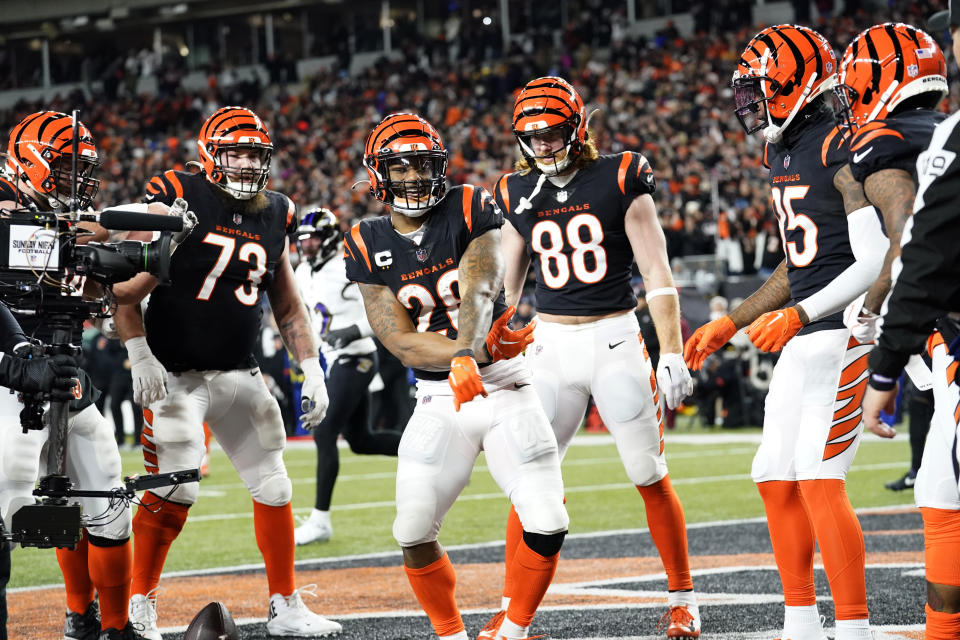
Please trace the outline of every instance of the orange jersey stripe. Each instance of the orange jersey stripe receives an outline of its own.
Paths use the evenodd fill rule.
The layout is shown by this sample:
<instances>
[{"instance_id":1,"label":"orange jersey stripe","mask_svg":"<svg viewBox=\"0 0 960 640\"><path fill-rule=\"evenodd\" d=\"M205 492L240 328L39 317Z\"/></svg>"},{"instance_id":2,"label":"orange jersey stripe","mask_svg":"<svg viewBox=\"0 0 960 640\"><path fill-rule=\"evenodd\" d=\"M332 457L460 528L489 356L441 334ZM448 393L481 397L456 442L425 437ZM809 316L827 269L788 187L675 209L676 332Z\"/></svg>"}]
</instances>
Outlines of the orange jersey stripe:
<instances>
[{"instance_id":1,"label":"orange jersey stripe","mask_svg":"<svg viewBox=\"0 0 960 640\"><path fill-rule=\"evenodd\" d=\"M462 201L463 214L468 230L472 232L472 204L475 186L469 185L464 185L463 192L463 203Z\"/></svg>"},{"instance_id":2,"label":"orange jersey stripe","mask_svg":"<svg viewBox=\"0 0 960 640\"><path fill-rule=\"evenodd\" d=\"M926 345L926 350L927 354L931 357L933 356L933 350L938 346L945 343L944 339L942 335L939 331L934 331L928 338Z\"/></svg>"},{"instance_id":3,"label":"orange jersey stripe","mask_svg":"<svg viewBox=\"0 0 960 640\"><path fill-rule=\"evenodd\" d=\"M154 176L148 183L145 190L149 193L157 195L165 193L165 188L163 183L159 176Z\"/></svg>"},{"instance_id":4,"label":"orange jersey stripe","mask_svg":"<svg viewBox=\"0 0 960 640\"><path fill-rule=\"evenodd\" d=\"M622 194L625 194L625 179L628 167L632 160L633 154L629 151L623 153L618 172L618 185Z\"/></svg>"},{"instance_id":5,"label":"orange jersey stripe","mask_svg":"<svg viewBox=\"0 0 960 640\"><path fill-rule=\"evenodd\" d=\"M499 179L497 186L502 200L504 204L504 213L509 214L510 205L509 200L509 194L507 186L507 181L508 175L504 175Z\"/></svg>"},{"instance_id":6,"label":"orange jersey stripe","mask_svg":"<svg viewBox=\"0 0 960 640\"><path fill-rule=\"evenodd\" d=\"M366 247L361 235L358 222L358 224L353 226L351 230L351 237L362 255L370 272L372 272L372 267Z\"/></svg>"},{"instance_id":7,"label":"orange jersey stripe","mask_svg":"<svg viewBox=\"0 0 960 640\"><path fill-rule=\"evenodd\" d=\"M839 131L839 127L834 127L826 137L823 143L821 153L821 162L825 167L827 164L827 158L831 144Z\"/></svg>"},{"instance_id":8,"label":"orange jersey stripe","mask_svg":"<svg viewBox=\"0 0 960 640\"><path fill-rule=\"evenodd\" d=\"M179 179L173 170L169 170L164 173L164 175L172 185L175 191L175 197L179 198L183 198L183 188L181 183Z\"/></svg>"},{"instance_id":9,"label":"orange jersey stripe","mask_svg":"<svg viewBox=\"0 0 960 640\"><path fill-rule=\"evenodd\" d=\"M875 139L884 136L892 136L903 140L903 136L898 132L892 129L884 128L876 129L858 137L851 148L852 151L857 151Z\"/></svg>"},{"instance_id":10,"label":"orange jersey stripe","mask_svg":"<svg viewBox=\"0 0 960 640\"><path fill-rule=\"evenodd\" d=\"M296 212L296 208L291 198L287 198L288 202L288 210L286 220L286 227L290 227L291 222L294 217Z\"/></svg>"}]
</instances>

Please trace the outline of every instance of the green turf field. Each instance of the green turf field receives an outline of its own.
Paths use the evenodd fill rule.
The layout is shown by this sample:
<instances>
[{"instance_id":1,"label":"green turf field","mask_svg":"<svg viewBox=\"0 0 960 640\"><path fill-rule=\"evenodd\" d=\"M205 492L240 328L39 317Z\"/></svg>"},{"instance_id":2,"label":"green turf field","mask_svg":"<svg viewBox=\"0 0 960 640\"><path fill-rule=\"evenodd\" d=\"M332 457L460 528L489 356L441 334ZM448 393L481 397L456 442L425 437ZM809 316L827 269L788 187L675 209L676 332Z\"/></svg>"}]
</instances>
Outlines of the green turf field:
<instances>
[{"instance_id":1,"label":"green turf field","mask_svg":"<svg viewBox=\"0 0 960 640\"><path fill-rule=\"evenodd\" d=\"M166 571L191 570L262 562L253 535L251 498L221 450L214 449L210 476L201 483L200 497L179 539L174 543L166 564ZM762 516L762 504L748 473L756 445L715 440L699 444L671 443L668 433L666 450L672 480L683 502L688 523ZM397 548L392 536L395 459L377 456L357 456L341 448L341 471L334 495L333 518L334 536L331 541L297 548L297 559L391 551ZM642 527L646 524L641 499L626 477L614 446L607 436L585 436L586 445L571 446L563 466L571 533ZM467 488L449 513L439 539L447 545L503 539L508 504L485 469L482 455ZM848 490L855 508L912 503L912 492L896 493L885 490L882 484L897 477L908 468L909 446L905 438L891 442L867 435L848 478ZM61 579L53 550L19 549L14 552L11 587L58 583ZM313 503L315 453L311 446L290 448L284 456L294 485L294 513L305 517ZM124 474L143 472L139 452L123 452Z\"/></svg>"}]
</instances>

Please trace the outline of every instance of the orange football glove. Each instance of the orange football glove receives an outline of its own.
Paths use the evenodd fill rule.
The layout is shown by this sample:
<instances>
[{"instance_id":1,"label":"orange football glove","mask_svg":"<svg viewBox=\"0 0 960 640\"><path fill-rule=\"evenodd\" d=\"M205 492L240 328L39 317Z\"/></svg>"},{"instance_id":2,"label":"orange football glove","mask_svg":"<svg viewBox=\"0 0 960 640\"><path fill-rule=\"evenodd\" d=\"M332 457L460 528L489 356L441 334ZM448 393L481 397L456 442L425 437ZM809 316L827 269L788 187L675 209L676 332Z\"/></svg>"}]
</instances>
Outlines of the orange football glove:
<instances>
[{"instance_id":1,"label":"orange football glove","mask_svg":"<svg viewBox=\"0 0 960 640\"><path fill-rule=\"evenodd\" d=\"M510 306L499 318L494 321L486 338L486 346L493 362L512 358L523 352L527 346L533 342L533 332L536 325L535 319L520 329L515 331L510 329L508 324L516 310L514 306Z\"/></svg>"},{"instance_id":2,"label":"orange football glove","mask_svg":"<svg viewBox=\"0 0 960 640\"><path fill-rule=\"evenodd\" d=\"M747 328L746 333L756 347L765 352L773 352L781 350L785 345L803 326L796 307L789 307L763 314L759 317Z\"/></svg>"},{"instance_id":3,"label":"orange football glove","mask_svg":"<svg viewBox=\"0 0 960 640\"><path fill-rule=\"evenodd\" d=\"M724 345L736 334L737 329L729 316L725 315L698 328L686 342L684 346L684 359L689 369L699 370L702 366L705 359Z\"/></svg>"},{"instance_id":4,"label":"orange football glove","mask_svg":"<svg viewBox=\"0 0 960 640\"><path fill-rule=\"evenodd\" d=\"M457 352L451 361L448 381L453 391L455 411L459 411L461 404L472 400L479 394L484 397L488 395L483 386L479 368L471 350L464 350Z\"/></svg>"}]
</instances>

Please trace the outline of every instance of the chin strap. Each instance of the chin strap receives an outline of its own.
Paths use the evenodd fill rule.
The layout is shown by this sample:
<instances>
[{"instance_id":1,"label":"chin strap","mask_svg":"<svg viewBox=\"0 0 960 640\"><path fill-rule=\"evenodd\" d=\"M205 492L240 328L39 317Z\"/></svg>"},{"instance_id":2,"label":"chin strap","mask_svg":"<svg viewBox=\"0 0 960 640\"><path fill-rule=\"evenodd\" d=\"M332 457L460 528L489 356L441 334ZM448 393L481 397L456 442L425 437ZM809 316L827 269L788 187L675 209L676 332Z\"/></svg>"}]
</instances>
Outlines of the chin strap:
<instances>
[{"instance_id":1,"label":"chin strap","mask_svg":"<svg viewBox=\"0 0 960 640\"><path fill-rule=\"evenodd\" d=\"M521 197L518 205L514 212L514 213L519 214L527 209L532 208L532 200L538 195L542 188L542 187L546 180L546 175L541 171L538 180L533 190L528 197Z\"/></svg>"}]
</instances>

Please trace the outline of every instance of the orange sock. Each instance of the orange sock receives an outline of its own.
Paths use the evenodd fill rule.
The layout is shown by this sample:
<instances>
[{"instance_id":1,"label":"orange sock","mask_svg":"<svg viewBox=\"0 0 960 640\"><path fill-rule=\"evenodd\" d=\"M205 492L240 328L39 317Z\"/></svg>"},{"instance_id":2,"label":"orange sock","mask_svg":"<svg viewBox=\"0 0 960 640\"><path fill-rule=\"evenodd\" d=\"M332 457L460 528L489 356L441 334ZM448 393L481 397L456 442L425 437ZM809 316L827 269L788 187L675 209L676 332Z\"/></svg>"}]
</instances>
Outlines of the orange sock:
<instances>
[{"instance_id":1,"label":"orange sock","mask_svg":"<svg viewBox=\"0 0 960 640\"><path fill-rule=\"evenodd\" d=\"M688 548L684 514L679 498L672 486L668 475L661 480L648 486L636 486L644 502L646 517L651 536L658 551L667 575L669 591L690 590L694 588L690 574Z\"/></svg>"},{"instance_id":2,"label":"orange sock","mask_svg":"<svg viewBox=\"0 0 960 640\"><path fill-rule=\"evenodd\" d=\"M438 637L450 636L465 630L455 599L456 575L448 556L445 552L441 558L423 568L415 569L404 567L411 586L418 601L430 620Z\"/></svg>"},{"instance_id":3,"label":"orange sock","mask_svg":"<svg viewBox=\"0 0 960 640\"><path fill-rule=\"evenodd\" d=\"M83 614L94 598L94 586L90 579L88 565L88 557L89 541L85 530L82 537L75 550L70 550L59 548L56 551L57 560L60 566L65 585L67 607L71 612Z\"/></svg>"},{"instance_id":4,"label":"orange sock","mask_svg":"<svg viewBox=\"0 0 960 640\"><path fill-rule=\"evenodd\" d=\"M210 443L212 434L208 425L205 421L203 424L204 436L204 444L205 452L208 453L210 452Z\"/></svg>"},{"instance_id":5,"label":"orange sock","mask_svg":"<svg viewBox=\"0 0 960 640\"><path fill-rule=\"evenodd\" d=\"M929 604L925 605L926 619L926 640L956 640L960 635L960 613L946 613L934 611Z\"/></svg>"},{"instance_id":6,"label":"orange sock","mask_svg":"<svg viewBox=\"0 0 960 640\"><path fill-rule=\"evenodd\" d=\"M503 598L511 598L515 589L514 585L515 581L513 566L514 557L519 546L522 540L523 531L521 523L515 508L511 506L506 529L505 554L505 576L503 594Z\"/></svg>"},{"instance_id":7,"label":"orange sock","mask_svg":"<svg viewBox=\"0 0 960 640\"><path fill-rule=\"evenodd\" d=\"M189 506L169 501L164 503L156 494L148 491L144 495L143 500L154 512L141 505L133 519L134 551L132 586L132 594L146 594L157 587L166 557L172 542L176 539L183 527L187 517Z\"/></svg>"},{"instance_id":8,"label":"orange sock","mask_svg":"<svg viewBox=\"0 0 960 640\"><path fill-rule=\"evenodd\" d=\"M816 604L813 567L814 547L814 530L811 517L798 483L794 481L765 481L757 484L764 506L775 559L782 584L786 606L808 606Z\"/></svg>"},{"instance_id":9,"label":"orange sock","mask_svg":"<svg viewBox=\"0 0 960 640\"><path fill-rule=\"evenodd\" d=\"M555 574L559 553L546 557L534 552L522 538L515 554L513 564L513 572L515 577L514 590L507 612L507 618L519 626L529 626Z\"/></svg>"},{"instance_id":10,"label":"orange sock","mask_svg":"<svg viewBox=\"0 0 960 640\"><path fill-rule=\"evenodd\" d=\"M294 521L290 502L282 506L269 506L253 500L254 526L257 544L264 559L268 585L269 595L278 594L289 596L295 590L294 567Z\"/></svg>"},{"instance_id":11,"label":"orange sock","mask_svg":"<svg viewBox=\"0 0 960 640\"><path fill-rule=\"evenodd\" d=\"M801 480L800 487L810 511L822 559L834 602L836 620L859 620L868 618L865 582L865 547L861 526L845 492L845 481L837 479Z\"/></svg>"},{"instance_id":12,"label":"orange sock","mask_svg":"<svg viewBox=\"0 0 960 640\"><path fill-rule=\"evenodd\" d=\"M931 583L955 586L960 586L960 511L927 507L922 507L921 511L924 523L925 573L926 580Z\"/></svg>"},{"instance_id":13,"label":"orange sock","mask_svg":"<svg viewBox=\"0 0 960 640\"><path fill-rule=\"evenodd\" d=\"M128 604L131 593L132 554L130 542L128 538L122 545L103 547L90 544L89 561L90 576L98 593L101 613L102 629L112 628L122 630L128 621Z\"/></svg>"}]
</instances>

